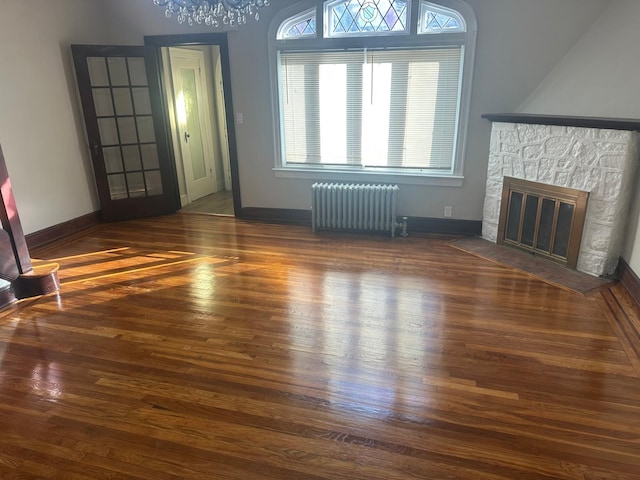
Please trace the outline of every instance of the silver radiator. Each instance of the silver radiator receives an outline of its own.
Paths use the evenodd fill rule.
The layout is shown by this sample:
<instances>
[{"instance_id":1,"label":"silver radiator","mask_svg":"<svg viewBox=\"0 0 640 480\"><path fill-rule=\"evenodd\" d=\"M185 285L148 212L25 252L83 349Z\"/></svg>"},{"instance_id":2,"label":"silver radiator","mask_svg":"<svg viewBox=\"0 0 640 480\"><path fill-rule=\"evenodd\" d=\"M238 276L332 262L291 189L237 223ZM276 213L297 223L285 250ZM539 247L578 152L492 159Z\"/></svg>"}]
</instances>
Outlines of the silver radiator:
<instances>
[{"instance_id":1,"label":"silver radiator","mask_svg":"<svg viewBox=\"0 0 640 480\"><path fill-rule=\"evenodd\" d=\"M327 183L314 183L312 187L312 226L314 233L319 229L336 229L374 231L390 231L392 238L395 234L397 197L399 190L398 185L349 184Z\"/></svg>"}]
</instances>

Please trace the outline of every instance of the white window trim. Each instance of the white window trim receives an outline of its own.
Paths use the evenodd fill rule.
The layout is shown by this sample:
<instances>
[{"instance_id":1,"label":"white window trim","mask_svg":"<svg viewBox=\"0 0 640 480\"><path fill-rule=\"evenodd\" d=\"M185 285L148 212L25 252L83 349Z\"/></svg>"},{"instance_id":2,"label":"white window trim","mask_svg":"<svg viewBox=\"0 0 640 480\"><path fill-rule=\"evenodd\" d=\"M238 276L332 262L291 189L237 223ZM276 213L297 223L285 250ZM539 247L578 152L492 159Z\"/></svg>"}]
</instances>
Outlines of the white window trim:
<instances>
[{"instance_id":1,"label":"white window trim","mask_svg":"<svg viewBox=\"0 0 640 480\"><path fill-rule=\"evenodd\" d=\"M294 41L302 47L317 44L318 37L281 40L275 40L280 26L285 20L309 9L316 8L316 33L324 30L323 0L303 0L278 12L271 21L268 32L269 63L271 86L271 95L274 143L274 176L281 178L293 178L319 180L356 181L368 182L373 181L386 181L407 184L449 186L459 187L463 185L468 133L468 129L476 45L477 29L477 22L474 10L464 0L428 0L431 3L458 11L464 17L467 33L445 33L434 35L417 35L417 22L421 0L413 0L410 15L410 31L413 38L418 38L417 43L421 44L421 38L436 38L442 35L465 35L466 40L463 44L464 56L461 68L466 74L462 77L460 96L460 113L458 119L459 126L455 148L456 152L452 172L448 174L406 172L396 171L392 172L364 171L330 168L295 166L283 166L282 157L282 146L280 121L281 115L279 97L279 84L277 62L278 43ZM398 35L390 35L385 38L396 37ZM342 40L334 38L325 40Z\"/></svg>"},{"instance_id":2,"label":"white window trim","mask_svg":"<svg viewBox=\"0 0 640 480\"><path fill-rule=\"evenodd\" d=\"M394 183L412 185L430 185L460 187L463 183L464 177L449 174L443 175L437 175L432 173L426 174L417 174L413 172L401 173L403 172L390 172L364 171L360 172L354 169L344 170L332 168L313 168L285 167L277 166L273 168L274 174L277 178L292 178L313 180L320 181L324 180L331 181L364 182L385 183Z\"/></svg>"}]
</instances>

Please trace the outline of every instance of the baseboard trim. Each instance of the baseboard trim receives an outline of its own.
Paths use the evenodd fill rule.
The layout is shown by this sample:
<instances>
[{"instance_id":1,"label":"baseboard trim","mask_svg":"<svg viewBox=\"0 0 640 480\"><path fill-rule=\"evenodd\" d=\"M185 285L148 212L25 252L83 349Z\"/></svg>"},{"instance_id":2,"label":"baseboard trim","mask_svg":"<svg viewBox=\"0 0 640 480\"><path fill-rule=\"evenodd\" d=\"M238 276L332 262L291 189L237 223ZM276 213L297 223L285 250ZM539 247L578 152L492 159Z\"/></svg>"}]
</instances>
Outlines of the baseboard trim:
<instances>
[{"instance_id":1,"label":"baseboard trim","mask_svg":"<svg viewBox=\"0 0 640 480\"><path fill-rule=\"evenodd\" d=\"M472 236L477 236L481 235L482 229L482 222L473 220L464 220L445 218L411 217L407 217L408 228L409 234L411 231L423 233L433 233L459 235Z\"/></svg>"},{"instance_id":2,"label":"baseboard trim","mask_svg":"<svg viewBox=\"0 0 640 480\"><path fill-rule=\"evenodd\" d=\"M482 221L415 217L407 217L408 227L409 232L449 234L456 235L481 235ZM29 249L35 249L100 223L100 212L93 212L54 226L26 235L26 241ZM255 220L273 223L305 225L311 226L311 210L286 209L251 207L245 207L235 216L239 219L246 220ZM627 269L633 274L636 280L638 295L633 297L640 305L640 281L627 265Z\"/></svg>"},{"instance_id":3,"label":"baseboard trim","mask_svg":"<svg viewBox=\"0 0 640 480\"><path fill-rule=\"evenodd\" d=\"M82 216L44 229L24 236L30 250L38 248L76 233L81 230L91 227L100 223L100 212L96 211Z\"/></svg>"},{"instance_id":4,"label":"baseboard trim","mask_svg":"<svg viewBox=\"0 0 640 480\"><path fill-rule=\"evenodd\" d=\"M243 207L239 213L236 213L236 218L244 220L256 220L274 223L306 225L311 225L311 210L282 209L270 208L248 207Z\"/></svg>"},{"instance_id":5,"label":"baseboard trim","mask_svg":"<svg viewBox=\"0 0 640 480\"><path fill-rule=\"evenodd\" d=\"M482 222L480 221L416 217L407 217L408 227L409 233L413 232L420 233L433 233L459 235L480 235L482 228ZM294 224L311 226L311 210L282 209L251 207L244 207L241 211L237 218L245 220L257 220L274 223ZM402 217L398 217L399 222Z\"/></svg>"},{"instance_id":6,"label":"baseboard trim","mask_svg":"<svg viewBox=\"0 0 640 480\"><path fill-rule=\"evenodd\" d=\"M624 259L620 258L618 264L617 275L621 284L627 291L636 304L640 307L640 278L632 269Z\"/></svg>"}]
</instances>

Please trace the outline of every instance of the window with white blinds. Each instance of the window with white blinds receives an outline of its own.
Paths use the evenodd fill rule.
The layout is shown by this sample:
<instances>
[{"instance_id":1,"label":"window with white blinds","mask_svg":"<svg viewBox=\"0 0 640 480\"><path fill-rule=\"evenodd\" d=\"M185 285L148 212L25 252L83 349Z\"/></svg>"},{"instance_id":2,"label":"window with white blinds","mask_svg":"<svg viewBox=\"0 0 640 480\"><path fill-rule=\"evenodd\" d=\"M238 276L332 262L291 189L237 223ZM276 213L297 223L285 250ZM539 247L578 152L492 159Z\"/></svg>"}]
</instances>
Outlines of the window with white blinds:
<instances>
[{"instance_id":1,"label":"window with white blinds","mask_svg":"<svg viewBox=\"0 0 640 480\"><path fill-rule=\"evenodd\" d=\"M446 4L423 0L381 0L375 3L365 0L330 0L276 21L273 38L278 121L276 125L280 156L278 166L285 169L315 171L384 172L421 175L461 176L466 122L469 107L470 78L475 41L475 18L471 9L461 0L447 0ZM411 8L411 1L418 1L418 8Z\"/></svg>"},{"instance_id":2,"label":"window with white blinds","mask_svg":"<svg viewBox=\"0 0 640 480\"><path fill-rule=\"evenodd\" d=\"M450 171L453 167L460 85L461 47L396 50L368 50L337 52L280 52L280 86L285 164L350 165L373 168L402 168Z\"/></svg>"}]
</instances>

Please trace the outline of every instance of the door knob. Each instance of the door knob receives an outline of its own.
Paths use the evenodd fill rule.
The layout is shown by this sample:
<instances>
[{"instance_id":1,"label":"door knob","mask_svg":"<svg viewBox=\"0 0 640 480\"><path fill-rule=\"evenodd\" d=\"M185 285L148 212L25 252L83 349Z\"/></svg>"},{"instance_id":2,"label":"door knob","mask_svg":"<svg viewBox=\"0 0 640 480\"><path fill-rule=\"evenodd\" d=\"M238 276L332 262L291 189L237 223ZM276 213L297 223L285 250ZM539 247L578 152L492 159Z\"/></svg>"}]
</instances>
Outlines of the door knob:
<instances>
[{"instance_id":1,"label":"door knob","mask_svg":"<svg viewBox=\"0 0 640 480\"><path fill-rule=\"evenodd\" d=\"M188 142L189 137L190 139L190 135L186 132L184 132L184 139L187 144Z\"/></svg>"}]
</instances>

